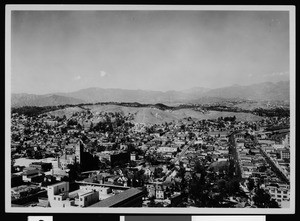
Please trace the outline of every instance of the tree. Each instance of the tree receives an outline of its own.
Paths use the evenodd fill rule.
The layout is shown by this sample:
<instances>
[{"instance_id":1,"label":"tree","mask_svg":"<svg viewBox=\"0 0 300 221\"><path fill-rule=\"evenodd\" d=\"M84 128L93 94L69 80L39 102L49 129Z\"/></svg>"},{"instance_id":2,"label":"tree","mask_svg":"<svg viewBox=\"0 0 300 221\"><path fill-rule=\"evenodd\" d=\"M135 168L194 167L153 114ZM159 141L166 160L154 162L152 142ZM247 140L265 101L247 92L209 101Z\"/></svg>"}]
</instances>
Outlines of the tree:
<instances>
[{"instance_id":1,"label":"tree","mask_svg":"<svg viewBox=\"0 0 300 221\"><path fill-rule=\"evenodd\" d=\"M138 164L134 161L130 161L129 164L130 167L136 167L137 165Z\"/></svg>"},{"instance_id":2,"label":"tree","mask_svg":"<svg viewBox=\"0 0 300 221\"><path fill-rule=\"evenodd\" d=\"M43 157L43 155L41 151L34 151L34 158L37 159L42 159Z\"/></svg>"},{"instance_id":3,"label":"tree","mask_svg":"<svg viewBox=\"0 0 300 221\"><path fill-rule=\"evenodd\" d=\"M182 165L180 165L180 167L176 175L179 179L180 177L180 182L179 186L183 196L184 195L186 194L188 184L186 179L185 176L186 171L184 167ZM183 164L181 162L180 162L180 164Z\"/></svg>"},{"instance_id":4,"label":"tree","mask_svg":"<svg viewBox=\"0 0 300 221\"><path fill-rule=\"evenodd\" d=\"M220 179L217 183L219 191L221 194L224 194L226 187L226 181L224 179Z\"/></svg>"},{"instance_id":5,"label":"tree","mask_svg":"<svg viewBox=\"0 0 300 221\"><path fill-rule=\"evenodd\" d=\"M195 163L195 165L194 169L195 173L205 174L205 168L201 163L199 160Z\"/></svg>"},{"instance_id":6,"label":"tree","mask_svg":"<svg viewBox=\"0 0 300 221\"><path fill-rule=\"evenodd\" d=\"M259 167L258 170L260 172L266 172L267 168L268 169L266 165L263 165Z\"/></svg>"},{"instance_id":7,"label":"tree","mask_svg":"<svg viewBox=\"0 0 300 221\"><path fill-rule=\"evenodd\" d=\"M12 141L20 141L20 137L21 137L19 133L17 134L14 133L11 135Z\"/></svg>"},{"instance_id":8,"label":"tree","mask_svg":"<svg viewBox=\"0 0 300 221\"><path fill-rule=\"evenodd\" d=\"M15 162L15 159L11 159L11 171L12 173L15 172L14 166Z\"/></svg>"},{"instance_id":9,"label":"tree","mask_svg":"<svg viewBox=\"0 0 300 221\"><path fill-rule=\"evenodd\" d=\"M80 177L81 169L80 165L77 163L73 163L75 164L68 164L67 167L69 170L69 181L71 181L71 182L76 180Z\"/></svg>"},{"instance_id":10,"label":"tree","mask_svg":"<svg viewBox=\"0 0 300 221\"><path fill-rule=\"evenodd\" d=\"M248 184L247 184L249 191L252 191L254 189L255 185L253 178L249 178L248 180Z\"/></svg>"},{"instance_id":11,"label":"tree","mask_svg":"<svg viewBox=\"0 0 300 221\"><path fill-rule=\"evenodd\" d=\"M89 128L89 131L93 131L94 127L94 125L92 121Z\"/></svg>"},{"instance_id":12,"label":"tree","mask_svg":"<svg viewBox=\"0 0 300 221\"><path fill-rule=\"evenodd\" d=\"M67 122L67 126L74 126L78 125L78 123L75 119L71 119Z\"/></svg>"},{"instance_id":13,"label":"tree","mask_svg":"<svg viewBox=\"0 0 300 221\"><path fill-rule=\"evenodd\" d=\"M31 129L27 127L24 129L24 134L27 135L29 135L31 133Z\"/></svg>"},{"instance_id":14,"label":"tree","mask_svg":"<svg viewBox=\"0 0 300 221\"><path fill-rule=\"evenodd\" d=\"M254 204L259 208L279 208L279 206L277 202L273 199L271 199L271 197L264 189L258 188L255 193L255 194L253 198Z\"/></svg>"},{"instance_id":15,"label":"tree","mask_svg":"<svg viewBox=\"0 0 300 221\"><path fill-rule=\"evenodd\" d=\"M76 129L81 130L82 130L83 126L82 128L82 125L78 124L76 125Z\"/></svg>"},{"instance_id":16,"label":"tree","mask_svg":"<svg viewBox=\"0 0 300 221\"><path fill-rule=\"evenodd\" d=\"M43 171L46 171L44 172L49 171L52 169L52 164L50 163L43 163L41 166Z\"/></svg>"},{"instance_id":17,"label":"tree","mask_svg":"<svg viewBox=\"0 0 300 221\"><path fill-rule=\"evenodd\" d=\"M163 172L163 169L159 167L156 167L153 174L154 176L154 178L161 178L163 175L162 170Z\"/></svg>"},{"instance_id":18,"label":"tree","mask_svg":"<svg viewBox=\"0 0 300 221\"><path fill-rule=\"evenodd\" d=\"M66 134L68 131L67 127L62 127L61 129L61 133Z\"/></svg>"},{"instance_id":19,"label":"tree","mask_svg":"<svg viewBox=\"0 0 300 221\"><path fill-rule=\"evenodd\" d=\"M149 203L148 206L149 207L163 207L163 204L160 202L158 202L156 203L154 198L151 198Z\"/></svg>"},{"instance_id":20,"label":"tree","mask_svg":"<svg viewBox=\"0 0 300 221\"><path fill-rule=\"evenodd\" d=\"M99 169L99 160L98 156L94 156L91 154L87 152L83 152L82 157L82 165L81 167L82 171L86 171Z\"/></svg>"},{"instance_id":21,"label":"tree","mask_svg":"<svg viewBox=\"0 0 300 221\"><path fill-rule=\"evenodd\" d=\"M240 184L238 179L234 178L230 180L226 183L226 192L231 195L239 192L240 190L239 184L240 186Z\"/></svg>"},{"instance_id":22,"label":"tree","mask_svg":"<svg viewBox=\"0 0 300 221\"><path fill-rule=\"evenodd\" d=\"M235 164L233 159L230 159L229 162L228 173L229 177L232 177L230 178L234 177L235 171Z\"/></svg>"}]
</instances>

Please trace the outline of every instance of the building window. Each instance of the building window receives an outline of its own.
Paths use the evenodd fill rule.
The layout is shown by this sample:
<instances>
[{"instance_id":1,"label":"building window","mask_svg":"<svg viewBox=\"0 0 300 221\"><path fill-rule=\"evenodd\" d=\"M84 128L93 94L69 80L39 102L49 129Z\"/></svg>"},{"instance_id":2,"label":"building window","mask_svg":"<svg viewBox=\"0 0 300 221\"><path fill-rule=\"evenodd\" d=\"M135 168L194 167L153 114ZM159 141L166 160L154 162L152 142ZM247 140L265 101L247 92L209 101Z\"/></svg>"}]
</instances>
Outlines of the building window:
<instances>
[{"instance_id":1,"label":"building window","mask_svg":"<svg viewBox=\"0 0 300 221\"><path fill-rule=\"evenodd\" d=\"M82 198L80 198L80 201L82 201Z\"/></svg>"},{"instance_id":2,"label":"building window","mask_svg":"<svg viewBox=\"0 0 300 221\"><path fill-rule=\"evenodd\" d=\"M62 191L64 191L64 188L62 188Z\"/></svg>"}]
</instances>

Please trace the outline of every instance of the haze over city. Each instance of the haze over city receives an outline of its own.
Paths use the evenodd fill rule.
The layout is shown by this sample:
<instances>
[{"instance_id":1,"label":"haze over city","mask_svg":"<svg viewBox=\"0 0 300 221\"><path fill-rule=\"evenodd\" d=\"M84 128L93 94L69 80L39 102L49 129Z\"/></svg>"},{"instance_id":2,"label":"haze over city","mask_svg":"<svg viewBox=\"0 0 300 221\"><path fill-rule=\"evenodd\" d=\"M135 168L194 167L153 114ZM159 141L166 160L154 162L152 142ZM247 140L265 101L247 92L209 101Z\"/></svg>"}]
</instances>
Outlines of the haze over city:
<instances>
[{"instance_id":1,"label":"haze over city","mask_svg":"<svg viewBox=\"0 0 300 221\"><path fill-rule=\"evenodd\" d=\"M12 11L12 45L12 92L41 94L59 92L69 92L90 87L136 89L165 91L170 90L182 90L194 87L202 87L213 88L229 86L235 84L246 85L268 81L275 82L289 79L289 12L269 11L159 11Z\"/></svg>"}]
</instances>

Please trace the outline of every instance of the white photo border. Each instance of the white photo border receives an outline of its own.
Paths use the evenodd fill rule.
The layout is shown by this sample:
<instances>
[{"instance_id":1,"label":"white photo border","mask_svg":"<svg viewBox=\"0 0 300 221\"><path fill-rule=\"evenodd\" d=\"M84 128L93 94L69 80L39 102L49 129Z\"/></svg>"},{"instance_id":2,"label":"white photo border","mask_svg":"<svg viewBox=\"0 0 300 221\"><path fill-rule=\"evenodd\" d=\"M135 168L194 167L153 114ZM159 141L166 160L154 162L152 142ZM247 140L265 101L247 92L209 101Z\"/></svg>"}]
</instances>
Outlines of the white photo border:
<instances>
[{"instance_id":1,"label":"white photo border","mask_svg":"<svg viewBox=\"0 0 300 221\"><path fill-rule=\"evenodd\" d=\"M295 30L295 6L286 5L280 6L275 5L261 6L248 6L232 5L228 6L186 5L149 5L145 6L141 5L6 5L5 14L5 191L5 212L11 213L78 213L135 214L295 214L295 186L296 188L295 177L296 172L295 163L296 154L295 151L295 82L295 39L296 35ZM91 11L100 10L107 11L140 10L189 11L205 10L208 11L285 11L289 12L289 27L290 41L289 45L290 51L290 129L290 145L291 149L290 170L290 208L281 208L277 209L271 208L263 209L265 208L121 208L84 208L80 209L64 208L44 208L28 207L24 208L11 206L11 193L10 189L11 183L11 153L10 149L11 143L10 137L11 119L11 12L16 10L25 11L29 10L32 11L65 11Z\"/></svg>"}]
</instances>

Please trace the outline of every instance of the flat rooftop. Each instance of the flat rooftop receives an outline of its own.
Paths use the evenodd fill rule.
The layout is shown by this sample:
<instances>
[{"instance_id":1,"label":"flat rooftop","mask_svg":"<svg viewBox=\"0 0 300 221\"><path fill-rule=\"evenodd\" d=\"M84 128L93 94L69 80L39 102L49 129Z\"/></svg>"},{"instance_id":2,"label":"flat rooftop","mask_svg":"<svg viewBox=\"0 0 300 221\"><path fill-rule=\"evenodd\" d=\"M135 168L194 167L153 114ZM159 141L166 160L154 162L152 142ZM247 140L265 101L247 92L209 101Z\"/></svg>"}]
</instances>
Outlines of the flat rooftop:
<instances>
[{"instance_id":1,"label":"flat rooftop","mask_svg":"<svg viewBox=\"0 0 300 221\"><path fill-rule=\"evenodd\" d=\"M125 191L110 197L106 199L96 203L90 206L91 207L111 207L120 203L126 200L127 199L131 198L140 194L144 192L143 191L139 189L135 188L130 188L132 189L125 190Z\"/></svg>"},{"instance_id":2,"label":"flat rooftop","mask_svg":"<svg viewBox=\"0 0 300 221\"><path fill-rule=\"evenodd\" d=\"M81 189L77 189L77 190L70 192L69 191L69 196L70 198L80 196L82 196L89 193L93 192L93 190L87 190Z\"/></svg>"}]
</instances>

